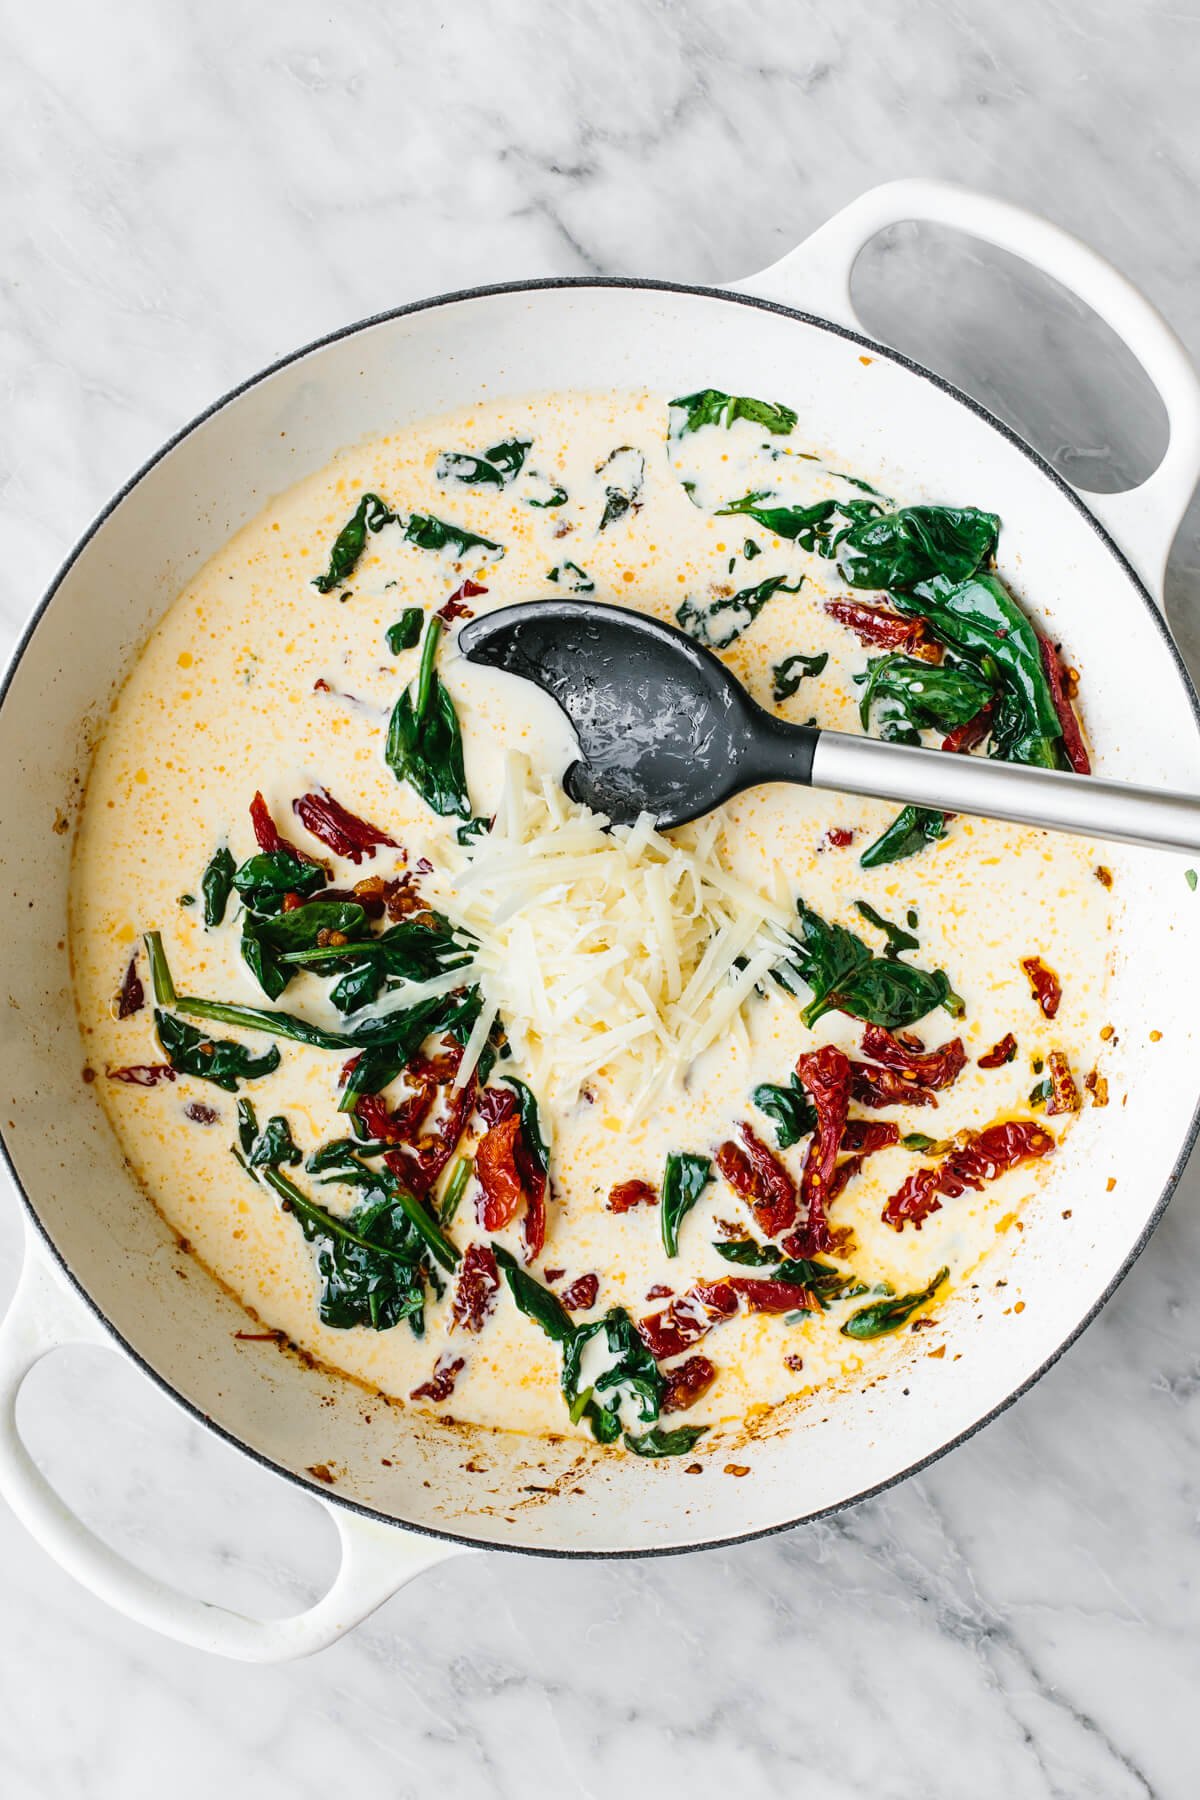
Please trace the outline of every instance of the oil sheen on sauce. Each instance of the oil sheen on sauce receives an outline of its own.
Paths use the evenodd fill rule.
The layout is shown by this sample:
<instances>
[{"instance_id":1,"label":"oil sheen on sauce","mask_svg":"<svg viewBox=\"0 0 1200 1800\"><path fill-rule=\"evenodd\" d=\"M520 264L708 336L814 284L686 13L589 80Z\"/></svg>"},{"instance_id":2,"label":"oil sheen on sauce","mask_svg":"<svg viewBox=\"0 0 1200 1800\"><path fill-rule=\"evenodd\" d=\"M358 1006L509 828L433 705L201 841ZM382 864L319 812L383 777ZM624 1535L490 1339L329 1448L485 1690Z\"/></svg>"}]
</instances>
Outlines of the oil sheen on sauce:
<instances>
[{"instance_id":1,"label":"oil sheen on sauce","mask_svg":"<svg viewBox=\"0 0 1200 1800\"><path fill-rule=\"evenodd\" d=\"M384 632L406 606L439 607L466 575L487 584L475 611L564 591L547 574L569 561L586 570L596 594L671 619L683 601L783 573L799 593L779 592L724 656L757 699L771 704L771 666L791 651L829 652L825 670L775 709L787 718L858 730L855 675L871 653L821 611L839 585L834 567L741 517L716 518L687 497L685 478L705 508L763 486L800 503L851 490L803 452L803 429L764 448L763 431L744 421L668 444L664 399L637 394L541 396L478 406L350 449L270 504L198 573L160 621L117 698L94 760L75 853L71 936L81 1030L101 1101L148 1198L259 1319L331 1366L404 1401L447 1349L466 1359L452 1398L430 1408L477 1424L536 1432L571 1431L558 1385L558 1352L503 1292L481 1336L450 1335L448 1301L427 1307L427 1332L326 1329L317 1318L313 1256L294 1221L234 1163L235 1099L196 1079L146 1090L103 1079L106 1067L161 1061L150 1008L118 1022L112 997L143 930L161 929L180 990L263 1004L239 954L237 925L206 932L196 895L212 849L227 840L238 862L255 849L246 806L260 787L285 833L315 851L290 813L292 798L319 785L436 866L453 829L393 778L381 754L390 708L415 673L418 649L391 656ZM741 878L771 893L781 880L819 912L874 937L852 907L861 898L895 921L916 909L922 967L944 968L968 1007L962 1022L936 1012L917 1027L929 1047L959 1032L971 1061L937 1107L875 1114L938 1138L1028 1112L1034 1060L1063 1049L1079 1080L1101 1060L1114 898L1094 876L1094 852L1078 840L959 817L942 843L907 861L865 872L857 856L895 811L870 801L774 786L744 795L725 808L725 856ZM551 1108L553 1195L543 1267L600 1275L599 1306L624 1304L635 1318L655 1309L647 1289L737 1273L713 1251L721 1218L750 1227L745 1207L718 1177L685 1223L676 1260L663 1258L656 1208L612 1216L604 1205L612 1183L639 1176L659 1184L669 1150L713 1151L741 1118L774 1140L748 1099L758 1081L785 1081L800 1051L829 1041L857 1053L862 1027L837 1013L806 1031L796 1002L774 991L751 1006L747 1030L733 1033L632 1127L604 1098ZM1027 1165L899 1235L880 1221L882 1204L919 1160L899 1146L873 1156L835 1208L834 1223L855 1229L854 1273L910 1292L946 1263L956 1283L968 1278L1056 1161ZM753 1314L722 1324L701 1346L719 1370L717 1383L686 1420L736 1420L869 1362L876 1348L839 1337L837 1310L804 1324ZM557 709L532 689L458 659L449 638L438 665L460 714L474 811L494 810L506 749L557 775L573 753ZM393 526L372 537L342 599L313 587L334 538L364 492L459 523L506 546L501 562L422 551ZM345 1132L336 1110L336 1055L286 1043L278 1072L248 1087L260 1117L285 1113L304 1152ZM526 468L568 490L566 505L538 509L520 481L499 492L437 479L440 452L479 449L513 436L533 439ZM641 506L599 533L608 453L630 444L646 456ZM1020 963L1034 954L1062 975L1063 1002L1052 1025L1041 1018ZM1010 1030L1020 1046L1013 1063L980 1071L975 1060ZM394 851L357 870L330 858L336 883L398 870ZM452 1229L461 1247L479 1234L469 1188ZM184 1110L193 1101L217 1111L216 1124L196 1123ZM823 846L832 826L854 831L853 847ZM988 506L987 494L930 497ZM804 1145L780 1155L798 1176ZM323 1020L322 1001L304 995L302 1009ZM1061 1139L1071 1119L1048 1121Z\"/></svg>"}]
</instances>

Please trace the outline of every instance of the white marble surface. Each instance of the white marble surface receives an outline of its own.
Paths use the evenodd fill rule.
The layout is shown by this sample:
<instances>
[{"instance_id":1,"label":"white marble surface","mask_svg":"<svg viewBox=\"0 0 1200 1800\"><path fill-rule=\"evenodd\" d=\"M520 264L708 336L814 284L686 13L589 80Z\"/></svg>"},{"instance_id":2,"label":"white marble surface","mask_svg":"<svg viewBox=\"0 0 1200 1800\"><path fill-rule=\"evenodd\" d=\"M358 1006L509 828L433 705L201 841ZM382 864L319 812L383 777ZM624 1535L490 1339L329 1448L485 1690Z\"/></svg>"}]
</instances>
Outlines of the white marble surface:
<instances>
[{"instance_id":1,"label":"white marble surface","mask_svg":"<svg viewBox=\"0 0 1200 1800\"><path fill-rule=\"evenodd\" d=\"M516 275L613 270L719 282L764 265L859 189L902 171L950 175L1029 203L1082 233L1140 281L1200 353L1196 9L1182 0L995 0L970 7L905 0L680 4L672 0L277 4L128 0L116 5L0 3L0 631L10 641L64 552L114 487L189 415L268 359L347 320L430 291ZM0 1507L0 1792L9 1800L406 1795L807 1794L812 1800L1190 1796L1197 1790L1192 1710L1200 1669L1200 1197L1193 1174L1125 1287L1080 1344L1018 1407L926 1475L829 1523L738 1550L628 1566L465 1558L426 1576L341 1646L306 1665L248 1671L163 1644L105 1611L51 1565ZM213 1443L110 1356L80 1353L40 1370L23 1407L31 1442L86 1516L138 1558L221 1598L282 1609L314 1593L332 1558L330 1530L312 1504ZM1160 429L1154 406L1076 312L995 264L904 231L863 260L861 290L870 321L1004 409L1073 472L1111 485L1147 466ZM1171 602L1184 644L1200 654L1200 553L1195 510L1172 559ZM15 1277L19 1236L14 1205L0 1205L0 1300ZM936 307L916 290L935 275Z\"/></svg>"}]
</instances>

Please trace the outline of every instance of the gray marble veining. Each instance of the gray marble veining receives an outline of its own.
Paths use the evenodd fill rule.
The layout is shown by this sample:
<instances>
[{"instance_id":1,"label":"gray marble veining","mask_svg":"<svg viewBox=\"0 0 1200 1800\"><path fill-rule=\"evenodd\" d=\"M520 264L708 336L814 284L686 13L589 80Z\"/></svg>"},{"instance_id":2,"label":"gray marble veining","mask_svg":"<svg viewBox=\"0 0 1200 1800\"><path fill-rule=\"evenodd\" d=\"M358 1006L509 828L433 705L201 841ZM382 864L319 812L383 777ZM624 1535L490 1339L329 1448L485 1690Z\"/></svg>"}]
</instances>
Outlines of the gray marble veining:
<instances>
[{"instance_id":1,"label":"gray marble veining","mask_svg":"<svg viewBox=\"0 0 1200 1800\"><path fill-rule=\"evenodd\" d=\"M345 321L429 292L522 275L600 271L728 281L770 262L856 191L899 173L944 174L1022 201L1078 231L1138 280L1200 353L1196 9L1177 0L990 0L983 4L683 0L554 0L251 5L132 0L117 6L0 4L0 631L7 646L75 536L132 469L189 416L267 360ZM1125 1287L1073 1351L1015 1409L925 1475L830 1522L739 1549L633 1565L471 1558L426 1575L346 1643L306 1666L245 1671L161 1643L110 1615L54 1568L0 1508L0 1787L7 1800L140 1800L153 1794L307 1800L335 1792L475 1796L802 1792L813 1800L1191 1796L1196 1791L1191 1710L1200 1675L1200 1208L1193 1174ZM314 1594L331 1566L331 1534L311 1504L213 1442L110 1356L78 1353L41 1369L23 1400L29 1440L76 1505L134 1556L226 1601L282 1609ZM901 228L862 258L857 293L871 328L932 362L1014 420L1074 478L1109 487L1145 472L1161 445L1161 415L1140 381L1076 307L983 253ZM1170 600L1184 649L1200 661L1200 507L1172 557ZM0 1210L0 1299L16 1276L18 1222L8 1199Z\"/></svg>"}]
</instances>

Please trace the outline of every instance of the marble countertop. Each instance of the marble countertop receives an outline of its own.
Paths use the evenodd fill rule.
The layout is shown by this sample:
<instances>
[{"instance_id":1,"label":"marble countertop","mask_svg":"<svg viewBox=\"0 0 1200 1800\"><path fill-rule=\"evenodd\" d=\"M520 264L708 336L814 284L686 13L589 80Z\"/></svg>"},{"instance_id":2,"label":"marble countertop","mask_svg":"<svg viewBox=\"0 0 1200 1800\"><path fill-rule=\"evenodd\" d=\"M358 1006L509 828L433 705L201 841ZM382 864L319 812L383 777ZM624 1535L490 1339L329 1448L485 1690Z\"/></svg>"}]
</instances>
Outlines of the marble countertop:
<instances>
[{"instance_id":1,"label":"marble countertop","mask_svg":"<svg viewBox=\"0 0 1200 1800\"><path fill-rule=\"evenodd\" d=\"M0 4L0 236L0 637L5 651L64 553L109 494L181 422L268 360L349 320L435 290L524 275L615 271L718 283L767 264L861 189L902 172L950 176L1026 203L1084 235L1143 286L1200 354L1195 9L1176 0L789 3L539 0L264 5L135 0L113 9L60 0L47 9ZM1016 1408L923 1476L826 1523L738 1549L639 1564L566 1565L506 1557L456 1559L422 1578L337 1648L305 1665L245 1670L163 1643L107 1612L52 1565L0 1506L0 1788L7 1800L234 1796L302 1800L335 1792L478 1797L802 1792L813 1800L1191 1796L1196 1789L1191 1709L1200 1676L1200 1180L1191 1172L1143 1260L1081 1343ZM314 1505L208 1438L112 1356L78 1351L39 1369L22 1404L31 1445L85 1516L138 1559L224 1601L283 1610L316 1593L332 1562L332 1532ZM1144 474L1161 444L1157 405L1079 309L995 259L905 227L863 257L858 292L868 322L1004 411L1072 476L1110 487ZM1170 606L1186 652L1200 666L1200 508L1194 508L1171 558ZM0 1203L0 1302L15 1281L20 1235L14 1202Z\"/></svg>"}]
</instances>

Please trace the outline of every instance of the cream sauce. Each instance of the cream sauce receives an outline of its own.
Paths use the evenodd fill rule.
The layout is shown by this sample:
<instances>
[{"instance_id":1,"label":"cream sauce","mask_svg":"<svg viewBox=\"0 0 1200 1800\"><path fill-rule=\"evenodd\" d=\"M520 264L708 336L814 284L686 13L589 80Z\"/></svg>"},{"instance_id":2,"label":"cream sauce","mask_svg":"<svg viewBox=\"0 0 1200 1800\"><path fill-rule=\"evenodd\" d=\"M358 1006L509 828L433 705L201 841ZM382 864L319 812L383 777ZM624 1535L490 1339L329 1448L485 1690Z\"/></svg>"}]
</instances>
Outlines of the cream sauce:
<instances>
[{"instance_id":1,"label":"cream sauce","mask_svg":"<svg viewBox=\"0 0 1200 1800\"><path fill-rule=\"evenodd\" d=\"M91 772L74 865L72 943L81 1026L99 1097L146 1192L203 1261L264 1321L331 1366L404 1400L446 1350L467 1359L451 1400L431 1408L476 1423L541 1432L570 1431L558 1383L559 1353L504 1294L481 1337L449 1333L449 1300L427 1306L427 1334L330 1329L318 1322L313 1254L293 1220L232 1159L235 1100L197 1079L145 1090L103 1078L106 1067L162 1061L150 1008L118 1022L112 998L143 930L161 928L179 990L265 1005L240 956L237 923L206 932L198 900L201 873L215 845L227 840L238 862L254 851L247 801L261 787L284 834L330 862L337 886L401 867L394 851L354 870L311 841L291 814L291 799L319 785L438 867L448 861L451 828L390 774L381 753L390 709L415 672L419 650L390 655L384 632L406 606L439 607L466 574L487 584L476 611L558 591L546 573L570 560L587 570L596 594L670 619L681 604L778 574L806 577L798 594L779 593L724 655L755 696L770 704L771 666L792 650L829 651L828 666L777 711L845 730L858 730L854 676L872 653L821 611L839 587L834 567L741 517L716 518L688 500L684 479L707 504L768 488L797 503L856 491L802 455L802 429L763 448L764 432L744 421L669 444L659 397L547 395L480 406L354 448L271 503L199 572L161 620L116 700ZM1028 1111L1033 1060L1061 1047L1079 1081L1101 1060L1114 899L1094 876L1094 852L1080 841L960 817L943 842L907 862L864 872L857 859L895 810L876 803L774 786L742 796L725 809L725 854L738 876L772 895L780 884L882 947L851 904L863 898L896 922L918 909L921 967L944 967L968 1008L961 1023L937 1012L917 1028L929 1046L961 1033L971 1062L937 1107L872 1114L939 1138ZM857 1054L862 1028L836 1013L805 1031L796 1002L772 991L727 1040L633 1127L603 1097L551 1109L554 1194L543 1266L600 1275L599 1304L648 1313L647 1288L739 1273L713 1251L719 1218L750 1226L749 1212L718 1177L684 1225L678 1259L664 1259L655 1208L615 1216L604 1209L611 1184L636 1176L659 1184L669 1150L711 1151L745 1118L773 1145L773 1133L748 1100L756 1082L785 1081L799 1051L829 1041ZM881 1206L919 1160L898 1146L873 1156L836 1206L833 1223L854 1227L853 1269L863 1280L919 1288L943 1262L964 1281L1055 1163L1027 1165L899 1235L881 1222ZM701 1344L720 1374L689 1420L735 1420L867 1363L873 1352L838 1335L845 1306L802 1324L748 1314L721 1325ZM570 735L548 700L457 658L448 642L438 664L461 717L474 810L494 811L507 749L555 775L571 755ZM421 551L392 526L371 538L342 600L311 585L362 491L464 525L506 546L502 561ZM337 1055L284 1043L279 1071L249 1087L260 1118L282 1111L305 1152L345 1131L336 1109ZM482 448L514 435L534 439L525 475L500 492L437 479L439 452ZM646 456L642 506L598 535L609 452L630 444ZM1035 953L1063 977L1064 999L1053 1025L1041 1019L1020 961ZM303 977L278 1004L335 1023L317 985ZM1020 1047L1011 1065L980 1071L974 1060L1011 1029ZM470 1187L452 1229L461 1247L479 1233ZM570 497L558 510L530 506L558 481ZM851 849L821 847L833 825L855 832ZM220 1114L215 1125L196 1124L184 1109L197 1100ZM348 1190L328 1187L318 1197L336 1211ZM218 1026L261 1052L269 1039ZM798 1177L805 1145L780 1154Z\"/></svg>"}]
</instances>

